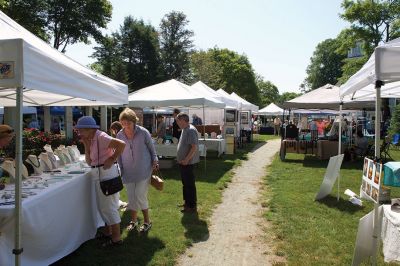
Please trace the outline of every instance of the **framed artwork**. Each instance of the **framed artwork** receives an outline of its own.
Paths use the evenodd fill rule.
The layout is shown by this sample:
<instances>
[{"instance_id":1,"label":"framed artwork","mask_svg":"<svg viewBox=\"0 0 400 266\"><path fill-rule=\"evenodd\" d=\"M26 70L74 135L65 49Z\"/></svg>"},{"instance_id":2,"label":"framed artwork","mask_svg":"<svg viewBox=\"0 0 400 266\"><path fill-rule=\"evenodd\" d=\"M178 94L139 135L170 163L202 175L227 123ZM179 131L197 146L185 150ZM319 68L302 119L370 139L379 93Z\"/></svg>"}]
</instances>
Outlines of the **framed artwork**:
<instances>
[{"instance_id":1,"label":"framed artwork","mask_svg":"<svg viewBox=\"0 0 400 266\"><path fill-rule=\"evenodd\" d=\"M367 158L364 158L363 171L362 181L361 188L363 192L367 195L367 198L375 202L379 201L380 182L382 174L382 164Z\"/></svg>"},{"instance_id":2,"label":"framed artwork","mask_svg":"<svg viewBox=\"0 0 400 266\"><path fill-rule=\"evenodd\" d=\"M240 112L241 124L249 124L249 112Z\"/></svg>"}]
</instances>

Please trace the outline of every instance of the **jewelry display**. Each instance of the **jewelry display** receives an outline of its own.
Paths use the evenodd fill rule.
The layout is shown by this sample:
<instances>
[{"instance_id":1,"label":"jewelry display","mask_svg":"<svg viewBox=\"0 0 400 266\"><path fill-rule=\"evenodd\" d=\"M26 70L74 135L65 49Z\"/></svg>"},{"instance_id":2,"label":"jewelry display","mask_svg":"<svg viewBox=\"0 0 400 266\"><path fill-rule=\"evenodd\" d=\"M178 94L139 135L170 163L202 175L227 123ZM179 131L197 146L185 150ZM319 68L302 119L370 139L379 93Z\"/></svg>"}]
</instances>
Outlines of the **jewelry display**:
<instances>
[{"instance_id":1,"label":"jewelry display","mask_svg":"<svg viewBox=\"0 0 400 266\"><path fill-rule=\"evenodd\" d=\"M13 182L15 179L15 161L13 160L5 160L1 165L0 167L7 172L12 180ZM28 171L25 165L22 164L22 170L21 174L23 179L25 179L29 176Z\"/></svg>"},{"instance_id":2,"label":"jewelry display","mask_svg":"<svg viewBox=\"0 0 400 266\"><path fill-rule=\"evenodd\" d=\"M51 152L49 151L47 151L48 158L51 163L52 167L52 169L56 169L57 167L57 159L52 150Z\"/></svg>"},{"instance_id":3,"label":"jewelry display","mask_svg":"<svg viewBox=\"0 0 400 266\"><path fill-rule=\"evenodd\" d=\"M51 145L47 144L43 147L46 152L53 152Z\"/></svg>"},{"instance_id":4,"label":"jewelry display","mask_svg":"<svg viewBox=\"0 0 400 266\"><path fill-rule=\"evenodd\" d=\"M54 150L54 154L58 156L59 157L61 166L62 166L66 164L67 164L65 156L62 151L61 148L56 148L58 149Z\"/></svg>"},{"instance_id":5,"label":"jewelry display","mask_svg":"<svg viewBox=\"0 0 400 266\"><path fill-rule=\"evenodd\" d=\"M64 147L63 149L62 147L62 151L66 158L67 164L70 163L72 163L73 162L69 153L68 148Z\"/></svg>"},{"instance_id":6,"label":"jewelry display","mask_svg":"<svg viewBox=\"0 0 400 266\"><path fill-rule=\"evenodd\" d=\"M79 158L77 158L74 150L72 146L68 146L67 148L70 156L73 162L77 162Z\"/></svg>"},{"instance_id":7,"label":"jewelry display","mask_svg":"<svg viewBox=\"0 0 400 266\"><path fill-rule=\"evenodd\" d=\"M76 156L77 160L79 160L80 156L81 155L79 150L77 146L78 145L74 145L70 146L74 149Z\"/></svg>"},{"instance_id":8,"label":"jewelry display","mask_svg":"<svg viewBox=\"0 0 400 266\"><path fill-rule=\"evenodd\" d=\"M26 162L30 164L34 169L34 171L35 175L39 175L43 173L43 167L40 162L36 156L37 155L28 155Z\"/></svg>"},{"instance_id":9,"label":"jewelry display","mask_svg":"<svg viewBox=\"0 0 400 266\"><path fill-rule=\"evenodd\" d=\"M48 171L52 170L52 165L50 161L47 153L42 152L39 156L40 157L38 157L43 166L43 168L42 166L43 171Z\"/></svg>"}]
</instances>

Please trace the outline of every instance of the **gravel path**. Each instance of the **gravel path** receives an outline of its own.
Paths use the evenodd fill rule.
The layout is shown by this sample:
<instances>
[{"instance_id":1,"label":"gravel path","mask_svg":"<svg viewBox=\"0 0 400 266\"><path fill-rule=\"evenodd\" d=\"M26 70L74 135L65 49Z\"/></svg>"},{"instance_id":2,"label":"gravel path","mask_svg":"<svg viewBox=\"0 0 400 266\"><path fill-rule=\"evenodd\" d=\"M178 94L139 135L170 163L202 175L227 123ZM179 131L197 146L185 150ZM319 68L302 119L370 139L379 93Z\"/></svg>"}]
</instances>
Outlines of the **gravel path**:
<instances>
[{"instance_id":1,"label":"gravel path","mask_svg":"<svg viewBox=\"0 0 400 266\"><path fill-rule=\"evenodd\" d=\"M263 209L259 200L260 197L261 181L266 172L264 168L270 164L275 153L279 150L280 140L272 140L263 145L261 144L249 154L248 160L242 162L242 165L234 170L234 176L228 188L224 191L222 203L216 207L212 216L209 231L209 237L207 241L196 243L185 252L178 260L178 265L184 266L185 265L193 266L210 265L271 265L275 262L282 262L282 258L277 257L271 252L271 248L266 242L263 229L267 226L266 221L262 216Z\"/></svg>"}]
</instances>

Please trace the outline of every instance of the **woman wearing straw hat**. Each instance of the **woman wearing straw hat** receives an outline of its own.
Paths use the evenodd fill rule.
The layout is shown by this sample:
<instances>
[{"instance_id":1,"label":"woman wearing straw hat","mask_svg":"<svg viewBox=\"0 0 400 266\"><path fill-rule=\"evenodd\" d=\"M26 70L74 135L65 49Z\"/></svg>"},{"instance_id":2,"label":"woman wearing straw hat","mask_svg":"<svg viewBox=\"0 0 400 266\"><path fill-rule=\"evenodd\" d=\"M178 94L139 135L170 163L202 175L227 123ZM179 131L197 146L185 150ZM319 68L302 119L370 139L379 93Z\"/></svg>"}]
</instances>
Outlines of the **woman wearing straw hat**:
<instances>
[{"instance_id":1,"label":"woman wearing straw hat","mask_svg":"<svg viewBox=\"0 0 400 266\"><path fill-rule=\"evenodd\" d=\"M123 141L113 138L103 131L98 130L99 127L91 116L84 116L79 119L75 128L78 130L85 149L85 158L87 163L93 168L99 168L92 172L93 175L99 175L94 177L102 181L115 178L118 171L117 165L115 163L117 159L124 149L126 144ZM102 246L105 247L122 245L120 233L120 223L121 221L118 210L119 206L119 192L108 196L104 195L100 187L100 182L95 182L95 187L97 203L100 214L106 224L104 235L106 240ZM100 176L100 172L105 173ZM106 173L110 173L108 177Z\"/></svg>"}]
</instances>

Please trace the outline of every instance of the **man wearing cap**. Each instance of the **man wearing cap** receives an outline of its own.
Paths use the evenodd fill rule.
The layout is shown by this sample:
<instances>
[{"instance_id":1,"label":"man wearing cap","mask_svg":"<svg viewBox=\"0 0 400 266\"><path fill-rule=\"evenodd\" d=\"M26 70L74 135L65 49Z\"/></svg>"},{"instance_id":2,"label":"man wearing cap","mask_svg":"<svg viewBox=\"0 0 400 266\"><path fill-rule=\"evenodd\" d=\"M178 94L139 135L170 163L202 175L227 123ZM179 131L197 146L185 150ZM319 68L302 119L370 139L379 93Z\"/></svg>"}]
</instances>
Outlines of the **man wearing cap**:
<instances>
[{"instance_id":1,"label":"man wearing cap","mask_svg":"<svg viewBox=\"0 0 400 266\"><path fill-rule=\"evenodd\" d=\"M99 179L95 186L97 203L100 214L106 224L105 231L102 237L106 239L102 246L104 247L117 246L122 244L120 233L120 223L121 221L118 210L119 206L119 192L111 195L104 195L100 187L100 181L108 180L116 177L116 173L118 173L117 165L115 163L117 159L123 151L126 143L119 139L113 138L106 133L97 129L99 128L92 116L84 116L79 119L75 128L78 130L85 149L85 157L87 164L94 168L92 172L95 178Z\"/></svg>"}]
</instances>

